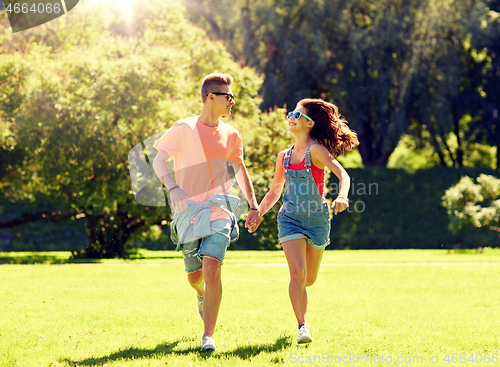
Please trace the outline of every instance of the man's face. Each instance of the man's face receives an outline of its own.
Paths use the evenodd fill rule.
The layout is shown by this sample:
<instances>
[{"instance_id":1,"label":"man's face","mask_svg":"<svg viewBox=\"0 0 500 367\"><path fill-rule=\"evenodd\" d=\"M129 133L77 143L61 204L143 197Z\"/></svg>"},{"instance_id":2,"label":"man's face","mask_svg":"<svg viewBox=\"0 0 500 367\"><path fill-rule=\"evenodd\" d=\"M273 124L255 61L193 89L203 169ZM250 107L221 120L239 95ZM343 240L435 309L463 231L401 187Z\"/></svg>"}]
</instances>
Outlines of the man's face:
<instances>
[{"instance_id":1,"label":"man's face","mask_svg":"<svg viewBox=\"0 0 500 367\"><path fill-rule=\"evenodd\" d=\"M234 99L233 99L228 95L233 95L231 87L226 85L221 88L216 92L209 93L209 97L213 98L211 102L215 113L220 116L230 115L232 107L235 103Z\"/></svg>"}]
</instances>

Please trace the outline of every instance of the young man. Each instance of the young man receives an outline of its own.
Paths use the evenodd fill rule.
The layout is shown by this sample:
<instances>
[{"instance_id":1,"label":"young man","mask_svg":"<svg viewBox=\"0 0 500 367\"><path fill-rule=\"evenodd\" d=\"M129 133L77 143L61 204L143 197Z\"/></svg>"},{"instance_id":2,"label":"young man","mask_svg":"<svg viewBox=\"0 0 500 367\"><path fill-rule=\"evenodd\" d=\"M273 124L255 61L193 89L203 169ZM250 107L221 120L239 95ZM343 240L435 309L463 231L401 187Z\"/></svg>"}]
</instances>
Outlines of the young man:
<instances>
[{"instance_id":1,"label":"young man","mask_svg":"<svg viewBox=\"0 0 500 367\"><path fill-rule=\"evenodd\" d=\"M221 267L232 234L237 233L238 228L237 221L233 213L240 199L226 194L232 189L228 169L228 163L232 166L236 175L236 179L250 205L250 209L245 226L260 223L260 215L251 180L243 161L243 150L242 139L234 127L219 120L223 116L230 115L232 107L235 103L231 86L234 78L227 74L210 74L204 78L201 90L203 109L200 115L177 121L154 145L159 151L153 163L154 170L168 190L174 217L171 227L178 250L182 250L189 283L197 292L199 313L204 322L204 332L202 340L202 350L215 350L214 333L222 296ZM175 180L171 175L166 162L172 156L174 160Z\"/></svg>"}]
</instances>

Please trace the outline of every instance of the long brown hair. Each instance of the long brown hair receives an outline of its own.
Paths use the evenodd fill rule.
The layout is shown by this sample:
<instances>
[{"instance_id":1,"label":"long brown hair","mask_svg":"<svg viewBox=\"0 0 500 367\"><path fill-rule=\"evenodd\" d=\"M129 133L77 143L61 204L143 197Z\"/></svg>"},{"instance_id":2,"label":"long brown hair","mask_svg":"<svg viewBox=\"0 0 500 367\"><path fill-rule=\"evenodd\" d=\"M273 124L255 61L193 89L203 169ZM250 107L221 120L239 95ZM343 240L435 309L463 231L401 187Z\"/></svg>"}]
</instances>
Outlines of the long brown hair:
<instances>
[{"instance_id":1,"label":"long brown hair","mask_svg":"<svg viewBox=\"0 0 500 367\"><path fill-rule=\"evenodd\" d=\"M310 133L311 137L326 147L331 154L335 156L340 154L344 154L345 149L350 150L360 144L356 133L347 126L347 121L340 113L337 106L333 104L320 99L313 99L307 98L297 102L307 110L307 115L314 121L314 125Z\"/></svg>"}]
</instances>

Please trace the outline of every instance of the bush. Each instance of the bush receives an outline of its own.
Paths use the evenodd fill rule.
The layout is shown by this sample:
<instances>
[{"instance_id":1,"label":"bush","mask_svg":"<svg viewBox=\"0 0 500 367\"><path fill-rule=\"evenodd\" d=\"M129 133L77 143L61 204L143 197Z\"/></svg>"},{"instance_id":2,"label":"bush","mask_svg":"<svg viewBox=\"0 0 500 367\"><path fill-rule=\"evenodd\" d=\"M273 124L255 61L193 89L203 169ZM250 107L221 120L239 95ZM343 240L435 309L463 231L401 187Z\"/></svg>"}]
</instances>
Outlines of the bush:
<instances>
[{"instance_id":1,"label":"bush","mask_svg":"<svg viewBox=\"0 0 500 367\"><path fill-rule=\"evenodd\" d=\"M474 227L493 231L500 234L500 179L489 175L481 174L477 179L477 185L473 179L467 176L462 177L459 183L449 188L442 198L444 207L448 209L448 213L450 218L450 228L453 232L457 232L465 225L469 225Z\"/></svg>"},{"instance_id":2,"label":"bush","mask_svg":"<svg viewBox=\"0 0 500 367\"><path fill-rule=\"evenodd\" d=\"M441 204L441 197L448 188L459 181L461 176L466 174L472 177L477 177L486 170L467 168L460 169L448 168L435 168L418 170L412 173L402 170L374 167L376 168L348 169L352 180L350 192L350 213L344 212L332 218L331 244L328 249L397 249L418 248L433 249L461 247L468 248L491 246L500 246L499 237L491 233L478 231L470 227L465 227L455 233L448 231L448 212ZM335 190L331 190L330 196L335 194ZM494 170L488 173L494 174Z\"/></svg>"}]
</instances>

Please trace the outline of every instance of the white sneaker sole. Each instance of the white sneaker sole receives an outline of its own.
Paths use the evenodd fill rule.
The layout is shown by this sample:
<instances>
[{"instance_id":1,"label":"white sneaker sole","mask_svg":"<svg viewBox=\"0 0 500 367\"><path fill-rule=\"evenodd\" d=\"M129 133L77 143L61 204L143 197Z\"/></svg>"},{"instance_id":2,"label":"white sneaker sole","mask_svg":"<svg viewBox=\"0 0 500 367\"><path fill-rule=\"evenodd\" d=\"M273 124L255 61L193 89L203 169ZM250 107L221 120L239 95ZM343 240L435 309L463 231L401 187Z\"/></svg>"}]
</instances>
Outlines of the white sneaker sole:
<instances>
[{"instance_id":1,"label":"white sneaker sole","mask_svg":"<svg viewBox=\"0 0 500 367\"><path fill-rule=\"evenodd\" d=\"M312 338L307 336L303 336L301 337L297 340L298 345L299 344L303 344L310 343L312 342Z\"/></svg>"}]
</instances>

